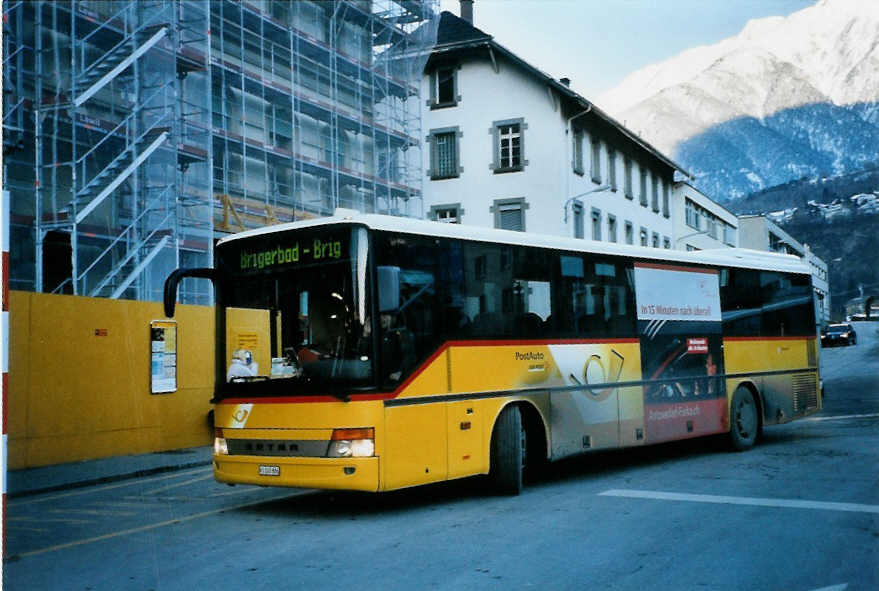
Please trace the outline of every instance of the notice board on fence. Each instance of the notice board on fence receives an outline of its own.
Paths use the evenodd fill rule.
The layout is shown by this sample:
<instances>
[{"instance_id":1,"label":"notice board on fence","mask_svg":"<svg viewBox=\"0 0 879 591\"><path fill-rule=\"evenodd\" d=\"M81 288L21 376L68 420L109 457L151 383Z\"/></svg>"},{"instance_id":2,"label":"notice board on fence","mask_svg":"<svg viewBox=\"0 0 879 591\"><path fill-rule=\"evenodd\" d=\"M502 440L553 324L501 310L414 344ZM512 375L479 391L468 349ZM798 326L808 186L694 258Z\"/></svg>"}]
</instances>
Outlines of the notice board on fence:
<instances>
[{"instance_id":1,"label":"notice board on fence","mask_svg":"<svg viewBox=\"0 0 879 591\"><path fill-rule=\"evenodd\" d=\"M176 392L177 388L177 328L176 321L162 320L160 321L151 321L150 331L151 347L151 394Z\"/></svg>"}]
</instances>

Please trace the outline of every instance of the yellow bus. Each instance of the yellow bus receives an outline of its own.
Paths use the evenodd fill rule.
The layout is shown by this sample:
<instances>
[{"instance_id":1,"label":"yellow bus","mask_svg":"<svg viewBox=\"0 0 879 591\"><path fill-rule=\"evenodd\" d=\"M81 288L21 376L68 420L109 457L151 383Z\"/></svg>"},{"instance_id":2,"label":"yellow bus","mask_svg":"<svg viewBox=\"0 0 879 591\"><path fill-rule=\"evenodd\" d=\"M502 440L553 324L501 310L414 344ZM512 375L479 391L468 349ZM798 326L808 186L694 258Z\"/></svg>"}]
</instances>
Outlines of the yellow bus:
<instances>
[{"instance_id":1,"label":"yellow bus","mask_svg":"<svg viewBox=\"0 0 879 591\"><path fill-rule=\"evenodd\" d=\"M682 252L355 213L244 232L218 242L213 269L177 269L165 283L165 310L173 317L178 282L187 277L211 278L216 294L215 435L213 467L217 481L272 486L383 491L487 473L497 491L516 495L522 488L523 472L543 463L582 453L726 433L734 450L750 449L764 425L784 423L821 409L815 305L809 268L793 256L734 249Z\"/></svg>"}]
</instances>

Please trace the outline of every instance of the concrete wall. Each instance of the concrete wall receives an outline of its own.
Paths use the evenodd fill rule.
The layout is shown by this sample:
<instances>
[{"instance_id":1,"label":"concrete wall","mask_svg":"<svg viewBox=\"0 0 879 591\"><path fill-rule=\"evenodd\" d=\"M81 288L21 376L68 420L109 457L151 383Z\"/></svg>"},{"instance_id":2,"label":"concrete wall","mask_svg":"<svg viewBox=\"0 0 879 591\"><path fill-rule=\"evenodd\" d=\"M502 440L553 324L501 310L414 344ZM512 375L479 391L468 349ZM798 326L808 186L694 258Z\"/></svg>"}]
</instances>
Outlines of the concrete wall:
<instances>
[{"instance_id":1,"label":"concrete wall","mask_svg":"<svg viewBox=\"0 0 879 591\"><path fill-rule=\"evenodd\" d=\"M213 308L181 305L177 307L178 334L177 339L178 360L177 391L169 394L150 394L150 321L164 319L161 303L126 301L20 292L10 292L10 314L8 431L9 469L15 469L105 457L176 449L209 444L212 436L206 420L213 391L214 312Z\"/></svg>"}]
</instances>

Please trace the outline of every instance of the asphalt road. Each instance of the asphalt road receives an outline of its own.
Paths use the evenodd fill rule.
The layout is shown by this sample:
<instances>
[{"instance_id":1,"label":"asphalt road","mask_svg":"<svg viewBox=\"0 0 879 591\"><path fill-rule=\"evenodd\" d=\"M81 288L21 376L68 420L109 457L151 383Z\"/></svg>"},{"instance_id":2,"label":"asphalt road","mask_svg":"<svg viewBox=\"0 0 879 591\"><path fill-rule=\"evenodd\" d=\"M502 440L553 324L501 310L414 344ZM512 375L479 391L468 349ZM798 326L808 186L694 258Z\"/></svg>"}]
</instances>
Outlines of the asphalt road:
<instances>
[{"instance_id":1,"label":"asphalt road","mask_svg":"<svg viewBox=\"0 0 879 591\"><path fill-rule=\"evenodd\" d=\"M3 575L4 589L114 590L345 589L363 587L384 589L696 589L879 590L879 323L857 323L858 346L821 350L821 361L826 394L824 411L814 417L766 430L763 440L751 452L731 453L715 438L633 450L597 454L555 464L518 497L493 497L482 492L478 479L378 495L235 487L215 484L207 467L62 492L11 499L8 508L7 558Z\"/></svg>"}]
</instances>

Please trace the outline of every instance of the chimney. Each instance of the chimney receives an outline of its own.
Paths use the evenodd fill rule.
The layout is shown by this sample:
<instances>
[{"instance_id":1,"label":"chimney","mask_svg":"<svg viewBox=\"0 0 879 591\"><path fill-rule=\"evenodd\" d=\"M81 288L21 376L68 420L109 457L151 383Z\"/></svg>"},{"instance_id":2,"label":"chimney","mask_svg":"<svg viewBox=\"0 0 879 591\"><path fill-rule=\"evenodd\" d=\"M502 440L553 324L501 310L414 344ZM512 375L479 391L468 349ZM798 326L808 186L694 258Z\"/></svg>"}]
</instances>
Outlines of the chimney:
<instances>
[{"instance_id":1,"label":"chimney","mask_svg":"<svg viewBox=\"0 0 879 591\"><path fill-rule=\"evenodd\" d=\"M562 84L567 87L570 87L570 82L571 82L570 78L564 77L559 80L561 84Z\"/></svg>"},{"instance_id":2,"label":"chimney","mask_svg":"<svg viewBox=\"0 0 879 591\"><path fill-rule=\"evenodd\" d=\"M474 0L460 0L460 18L473 25L473 6Z\"/></svg>"}]
</instances>

